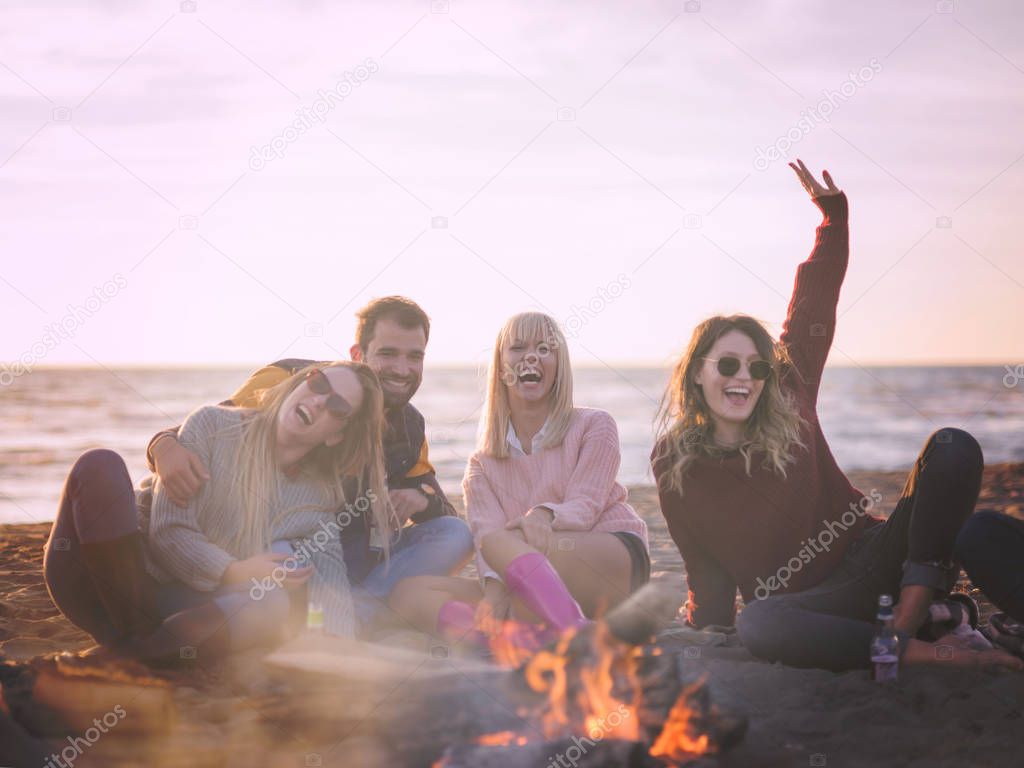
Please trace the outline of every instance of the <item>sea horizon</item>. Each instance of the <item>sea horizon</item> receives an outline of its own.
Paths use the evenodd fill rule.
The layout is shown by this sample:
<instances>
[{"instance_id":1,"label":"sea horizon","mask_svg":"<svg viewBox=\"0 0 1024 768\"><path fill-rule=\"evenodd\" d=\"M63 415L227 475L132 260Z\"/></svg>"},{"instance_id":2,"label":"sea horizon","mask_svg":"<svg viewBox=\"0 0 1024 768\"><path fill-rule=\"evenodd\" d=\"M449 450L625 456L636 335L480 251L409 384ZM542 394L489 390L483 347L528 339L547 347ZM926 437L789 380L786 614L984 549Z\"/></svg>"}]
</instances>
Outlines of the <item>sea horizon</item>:
<instances>
[{"instance_id":1,"label":"sea horizon","mask_svg":"<svg viewBox=\"0 0 1024 768\"><path fill-rule=\"evenodd\" d=\"M41 366L0 389L0 407L8 427L0 437L0 523L52 520L64 479L76 457L89 448L108 447L123 455L136 485L146 475L145 448L153 433L176 425L195 407L224 400L260 365L223 364L197 367L159 366ZM839 464L846 471L908 470L929 433L945 426L968 428L980 441L988 463L1024 460L1024 378L1015 366L832 365L825 369L819 400L821 424ZM582 364L574 366L575 404L608 410L618 423L622 456L619 481L628 486L647 486L653 483L648 464L655 433L655 419L668 378L668 366L609 367ZM465 462L474 449L484 389L485 367L477 365L428 364L422 386L412 402L426 417L430 458L446 491L458 494Z\"/></svg>"}]
</instances>

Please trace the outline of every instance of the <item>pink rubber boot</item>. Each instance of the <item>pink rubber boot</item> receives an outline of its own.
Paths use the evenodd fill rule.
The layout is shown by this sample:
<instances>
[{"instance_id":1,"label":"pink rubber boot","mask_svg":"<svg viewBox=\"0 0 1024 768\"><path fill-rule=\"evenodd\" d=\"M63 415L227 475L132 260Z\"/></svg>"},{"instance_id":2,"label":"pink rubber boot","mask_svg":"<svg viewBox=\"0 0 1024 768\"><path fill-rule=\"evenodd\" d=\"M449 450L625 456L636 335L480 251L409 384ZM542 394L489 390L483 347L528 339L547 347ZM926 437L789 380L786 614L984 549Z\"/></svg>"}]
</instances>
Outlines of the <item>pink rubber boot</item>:
<instances>
[{"instance_id":1,"label":"pink rubber boot","mask_svg":"<svg viewBox=\"0 0 1024 768\"><path fill-rule=\"evenodd\" d=\"M549 561L540 552L529 552L514 559L507 567L505 573L505 582L509 589L523 600L527 607L549 625L560 631L580 626L588 622L586 617L562 580Z\"/></svg>"},{"instance_id":2,"label":"pink rubber boot","mask_svg":"<svg viewBox=\"0 0 1024 768\"><path fill-rule=\"evenodd\" d=\"M490 644L486 634L477 629L474 621L475 611L473 607L465 602L450 600L443 604L438 614L437 627L438 631L443 638L454 643L462 643L482 649L489 649Z\"/></svg>"},{"instance_id":3,"label":"pink rubber boot","mask_svg":"<svg viewBox=\"0 0 1024 768\"><path fill-rule=\"evenodd\" d=\"M487 634L475 627L475 609L465 602L451 600L445 603L439 611L437 627L440 635L450 642L458 644L464 644L483 651L491 652L491 641ZM501 636L507 645L517 650L532 653L538 650L552 640L542 628L531 624L510 619L502 622L496 629L497 634Z\"/></svg>"}]
</instances>

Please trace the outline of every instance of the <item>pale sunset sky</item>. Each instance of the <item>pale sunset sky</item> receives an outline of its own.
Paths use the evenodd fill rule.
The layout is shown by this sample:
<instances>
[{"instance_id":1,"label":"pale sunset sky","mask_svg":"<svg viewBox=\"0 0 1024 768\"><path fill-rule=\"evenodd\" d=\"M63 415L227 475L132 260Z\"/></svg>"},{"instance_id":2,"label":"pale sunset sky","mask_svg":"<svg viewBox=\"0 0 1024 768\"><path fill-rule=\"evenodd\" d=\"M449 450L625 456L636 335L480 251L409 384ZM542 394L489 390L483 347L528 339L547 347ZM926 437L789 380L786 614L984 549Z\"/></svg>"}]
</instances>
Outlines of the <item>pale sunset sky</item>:
<instances>
[{"instance_id":1,"label":"pale sunset sky","mask_svg":"<svg viewBox=\"0 0 1024 768\"><path fill-rule=\"evenodd\" d=\"M398 293L417 299L433 318L430 363L480 362L505 317L527 308L548 310L568 329L576 363L663 364L680 352L695 324L711 313L748 311L780 329L795 268L809 253L819 214L776 149L819 172L826 167L851 199L852 251L831 363L1024 362L1024 268L1019 235L1024 184L1024 10L1012 0L813 3L789 1L542 2L67 2L4 2L0 42L0 362L31 358L33 364L250 364L286 357L347 357L357 308L374 296Z\"/></svg>"}]
</instances>

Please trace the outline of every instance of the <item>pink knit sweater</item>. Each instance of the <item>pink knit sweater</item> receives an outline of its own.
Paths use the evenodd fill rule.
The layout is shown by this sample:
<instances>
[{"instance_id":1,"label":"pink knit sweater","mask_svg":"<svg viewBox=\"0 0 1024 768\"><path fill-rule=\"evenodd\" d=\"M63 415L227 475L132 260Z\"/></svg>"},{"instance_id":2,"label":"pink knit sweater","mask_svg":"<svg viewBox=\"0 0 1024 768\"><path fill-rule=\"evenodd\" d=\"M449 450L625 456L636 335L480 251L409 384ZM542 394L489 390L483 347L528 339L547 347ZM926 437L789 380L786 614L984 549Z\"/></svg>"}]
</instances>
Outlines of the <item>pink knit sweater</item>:
<instances>
[{"instance_id":1,"label":"pink knit sweater","mask_svg":"<svg viewBox=\"0 0 1024 768\"><path fill-rule=\"evenodd\" d=\"M606 411L590 408L575 408L562 445L499 460L476 451L469 459L463 483L467 516L476 544L478 570L482 575L490 571L479 552L482 536L499 529L540 504L554 511L553 531L627 532L636 534L647 544L647 525L626 501L627 491L616 479L621 457L616 422Z\"/></svg>"}]
</instances>

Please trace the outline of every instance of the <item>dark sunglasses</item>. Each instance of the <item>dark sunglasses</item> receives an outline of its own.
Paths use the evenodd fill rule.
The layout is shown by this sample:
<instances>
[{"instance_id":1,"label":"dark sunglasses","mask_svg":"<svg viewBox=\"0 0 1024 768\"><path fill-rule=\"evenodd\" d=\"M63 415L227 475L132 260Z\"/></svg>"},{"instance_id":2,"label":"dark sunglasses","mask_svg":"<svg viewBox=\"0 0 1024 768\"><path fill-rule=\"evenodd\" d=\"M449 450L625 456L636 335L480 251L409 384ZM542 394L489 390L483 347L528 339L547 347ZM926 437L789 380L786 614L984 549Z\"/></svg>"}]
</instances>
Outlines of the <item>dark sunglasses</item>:
<instances>
[{"instance_id":1,"label":"dark sunglasses","mask_svg":"<svg viewBox=\"0 0 1024 768\"><path fill-rule=\"evenodd\" d=\"M742 364L739 358L731 356L725 356L718 359L704 358L716 363L717 371L723 376L730 377L735 375L740 369ZM770 376L773 368L769 362L762 360L756 360L749 363L748 368L752 379L760 381L767 380Z\"/></svg>"},{"instance_id":2,"label":"dark sunglasses","mask_svg":"<svg viewBox=\"0 0 1024 768\"><path fill-rule=\"evenodd\" d=\"M326 408L329 414L335 418L342 419L350 415L354 410L350 403L334 391L326 374L321 369L313 369L306 374L306 382L312 392L318 395L329 395L326 402Z\"/></svg>"}]
</instances>

